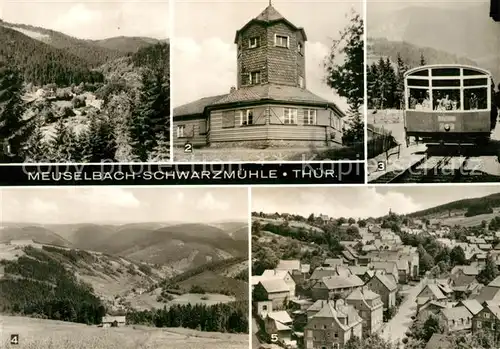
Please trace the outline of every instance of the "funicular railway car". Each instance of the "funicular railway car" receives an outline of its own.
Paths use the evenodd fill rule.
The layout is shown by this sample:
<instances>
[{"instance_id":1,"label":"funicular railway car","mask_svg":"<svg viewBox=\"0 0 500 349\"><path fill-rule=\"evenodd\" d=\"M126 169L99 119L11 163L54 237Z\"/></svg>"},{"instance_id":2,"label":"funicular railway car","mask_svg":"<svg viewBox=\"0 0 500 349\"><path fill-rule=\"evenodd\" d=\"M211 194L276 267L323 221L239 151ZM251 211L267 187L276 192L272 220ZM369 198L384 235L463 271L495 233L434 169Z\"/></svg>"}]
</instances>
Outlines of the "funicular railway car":
<instances>
[{"instance_id":1,"label":"funicular railway car","mask_svg":"<svg viewBox=\"0 0 500 349\"><path fill-rule=\"evenodd\" d=\"M492 104L494 89L494 84L491 73L475 66L451 65L430 65L417 67L407 71L404 78L405 88L405 102L404 121L406 145L409 145L411 136L418 143L434 143L443 144L447 143L464 144L470 143L477 144L483 144L488 142L492 130L496 127L497 109Z\"/></svg>"}]
</instances>

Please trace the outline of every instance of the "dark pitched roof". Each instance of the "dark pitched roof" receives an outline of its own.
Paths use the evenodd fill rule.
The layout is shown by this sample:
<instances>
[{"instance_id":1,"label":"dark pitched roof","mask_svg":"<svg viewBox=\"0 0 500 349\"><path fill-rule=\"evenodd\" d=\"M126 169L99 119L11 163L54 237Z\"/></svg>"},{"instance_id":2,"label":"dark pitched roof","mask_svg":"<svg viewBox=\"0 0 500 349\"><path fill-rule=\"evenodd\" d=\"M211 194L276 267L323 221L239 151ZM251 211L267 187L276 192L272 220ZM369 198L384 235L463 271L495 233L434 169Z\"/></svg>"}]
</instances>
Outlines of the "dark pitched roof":
<instances>
[{"instance_id":1,"label":"dark pitched roof","mask_svg":"<svg viewBox=\"0 0 500 349\"><path fill-rule=\"evenodd\" d=\"M212 104L223 97L227 96L227 94L223 94L225 95L220 95L202 98L184 105L179 106L173 109L173 114L174 118L180 116L189 115L202 114L207 106Z\"/></svg>"},{"instance_id":2,"label":"dark pitched roof","mask_svg":"<svg viewBox=\"0 0 500 349\"><path fill-rule=\"evenodd\" d=\"M425 348L426 349L451 349L452 345L451 341L447 338L447 336L442 334L434 333L427 344Z\"/></svg>"},{"instance_id":3,"label":"dark pitched roof","mask_svg":"<svg viewBox=\"0 0 500 349\"><path fill-rule=\"evenodd\" d=\"M272 101L284 102L307 103L323 105L329 105L334 108L338 109L334 102L328 101L318 96L307 90L298 87L273 84L264 84L262 85L257 85L240 88L213 103L212 105L217 106L217 105L267 100Z\"/></svg>"},{"instance_id":4,"label":"dark pitched roof","mask_svg":"<svg viewBox=\"0 0 500 349\"><path fill-rule=\"evenodd\" d=\"M237 39L240 32L253 23L259 23L263 24L270 25L277 22L284 22L295 30L300 31L306 41L307 37L303 28L296 26L282 16L271 4L263 10L258 16L252 19L244 25L241 29L236 32L235 43L237 43Z\"/></svg>"}]
</instances>

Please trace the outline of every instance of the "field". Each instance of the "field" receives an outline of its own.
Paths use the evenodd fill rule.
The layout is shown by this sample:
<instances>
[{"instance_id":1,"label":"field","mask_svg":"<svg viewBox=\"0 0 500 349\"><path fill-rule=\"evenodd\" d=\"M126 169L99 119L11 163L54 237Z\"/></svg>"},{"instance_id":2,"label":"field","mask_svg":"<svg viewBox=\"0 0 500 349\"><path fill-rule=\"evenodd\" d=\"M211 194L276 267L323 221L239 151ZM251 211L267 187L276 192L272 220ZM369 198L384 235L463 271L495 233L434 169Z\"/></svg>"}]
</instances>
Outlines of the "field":
<instances>
[{"instance_id":1,"label":"field","mask_svg":"<svg viewBox=\"0 0 500 349\"><path fill-rule=\"evenodd\" d=\"M235 301L236 299L235 297L218 294L201 294L187 293L180 296L176 297L173 301L169 302L169 305L178 304L182 305L193 304L191 305L197 304L214 305L220 303L227 303Z\"/></svg>"},{"instance_id":2,"label":"field","mask_svg":"<svg viewBox=\"0 0 500 349\"><path fill-rule=\"evenodd\" d=\"M57 321L35 319L20 317L0 316L0 346L5 348L12 347L9 343L11 334L19 334L19 344L16 349L157 349L179 349L183 348L196 349L248 349L248 334L238 335L203 332L179 328L151 328L139 326L127 326L119 328L99 328L95 326L68 323Z\"/></svg>"},{"instance_id":3,"label":"field","mask_svg":"<svg viewBox=\"0 0 500 349\"><path fill-rule=\"evenodd\" d=\"M301 228L303 228L307 230L312 229L315 231L319 232L323 232L323 230L314 226L312 226L304 222L294 221L289 221L288 223L290 227ZM279 225L283 223L283 221L278 220L274 219L257 217L253 217L254 220L258 220L262 225L269 223L277 225Z\"/></svg>"},{"instance_id":4,"label":"field","mask_svg":"<svg viewBox=\"0 0 500 349\"><path fill-rule=\"evenodd\" d=\"M442 224L450 225L451 226L458 225L466 227L481 225L482 221L484 220L489 223L493 218L500 215L500 208L494 208L494 212L490 214L484 214L470 217L466 217L462 215L460 215L449 217L444 217L440 218L436 217Z\"/></svg>"}]
</instances>

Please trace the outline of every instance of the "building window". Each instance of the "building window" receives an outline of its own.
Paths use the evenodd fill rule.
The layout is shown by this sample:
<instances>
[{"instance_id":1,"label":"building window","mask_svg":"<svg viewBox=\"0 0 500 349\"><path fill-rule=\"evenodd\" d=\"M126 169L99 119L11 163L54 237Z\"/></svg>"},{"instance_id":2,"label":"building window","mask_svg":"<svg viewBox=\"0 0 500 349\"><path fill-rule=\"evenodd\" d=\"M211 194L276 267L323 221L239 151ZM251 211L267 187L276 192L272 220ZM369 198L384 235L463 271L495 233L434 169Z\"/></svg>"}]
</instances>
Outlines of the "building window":
<instances>
[{"instance_id":1,"label":"building window","mask_svg":"<svg viewBox=\"0 0 500 349\"><path fill-rule=\"evenodd\" d=\"M338 334L339 333L335 332L334 337L337 338L338 338Z\"/></svg>"},{"instance_id":2,"label":"building window","mask_svg":"<svg viewBox=\"0 0 500 349\"><path fill-rule=\"evenodd\" d=\"M262 309L263 311L267 311L267 305L263 305Z\"/></svg>"},{"instance_id":3,"label":"building window","mask_svg":"<svg viewBox=\"0 0 500 349\"><path fill-rule=\"evenodd\" d=\"M324 329L327 329L327 325L324 325Z\"/></svg>"},{"instance_id":4,"label":"building window","mask_svg":"<svg viewBox=\"0 0 500 349\"><path fill-rule=\"evenodd\" d=\"M249 48L256 48L260 46L260 38L258 37L253 37L249 39Z\"/></svg>"},{"instance_id":5,"label":"building window","mask_svg":"<svg viewBox=\"0 0 500 349\"><path fill-rule=\"evenodd\" d=\"M289 47L289 37L287 36L279 35L275 35L275 46L287 48Z\"/></svg>"},{"instance_id":6,"label":"building window","mask_svg":"<svg viewBox=\"0 0 500 349\"><path fill-rule=\"evenodd\" d=\"M484 313L484 318L489 318L490 316L490 314L488 313Z\"/></svg>"},{"instance_id":7,"label":"building window","mask_svg":"<svg viewBox=\"0 0 500 349\"><path fill-rule=\"evenodd\" d=\"M477 321L477 328L481 328L482 326L482 322L481 321Z\"/></svg>"},{"instance_id":8,"label":"building window","mask_svg":"<svg viewBox=\"0 0 500 349\"><path fill-rule=\"evenodd\" d=\"M306 125L316 125L316 121L317 111L314 109L305 109L304 112L304 118L303 123Z\"/></svg>"},{"instance_id":9,"label":"building window","mask_svg":"<svg viewBox=\"0 0 500 349\"><path fill-rule=\"evenodd\" d=\"M258 72L253 72L249 74L249 84L260 84L261 81L260 76L260 71L256 71Z\"/></svg>"},{"instance_id":10,"label":"building window","mask_svg":"<svg viewBox=\"0 0 500 349\"><path fill-rule=\"evenodd\" d=\"M284 124L297 124L297 109L291 108L284 108Z\"/></svg>"},{"instance_id":11,"label":"building window","mask_svg":"<svg viewBox=\"0 0 500 349\"><path fill-rule=\"evenodd\" d=\"M299 86L300 88L304 88L304 78L301 76L300 75L298 80Z\"/></svg>"},{"instance_id":12,"label":"building window","mask_svg":"<svg viewBox=\"0 0 500 349\"><path fill-rule=\"evenodd\" d=\"M239 125L241 126L248 125L252 125L253 123L253 110L251 109L247 109L249 110L240 110L236 112L239 120Z\"/></svg>"},{"instance_id":13,"label":"building window","mask_svg":"<svg viewBox=\"0 0 500 349\"><path fill-rule=\"evenodd\" d=\"M177 128L177 138L181 138L186 136L184 136L185 129L185 125L178 125Z\"/></svg>"},{"instance_id":14,"label":"building window","mask_svg":"<svg viewBox=\"0 0 500 349\"><path fill-rule=\"evenodd\" d=\"M297 48L297 50L299 54L303 54L303 44L300 42L299 41Z\"/></svg>"}]
</instances>

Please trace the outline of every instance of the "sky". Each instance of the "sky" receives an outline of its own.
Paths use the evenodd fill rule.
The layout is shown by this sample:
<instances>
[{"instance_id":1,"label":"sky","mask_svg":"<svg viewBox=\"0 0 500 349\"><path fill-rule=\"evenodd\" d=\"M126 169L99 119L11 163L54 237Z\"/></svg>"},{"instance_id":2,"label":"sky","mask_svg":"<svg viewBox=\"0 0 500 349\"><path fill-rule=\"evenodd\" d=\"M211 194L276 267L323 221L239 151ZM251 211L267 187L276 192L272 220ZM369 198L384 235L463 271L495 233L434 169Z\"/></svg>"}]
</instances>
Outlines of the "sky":
<instances>
[{"instance_id":1,"label":"sky","mask_svg":"<svg viewBox=\"0 0 500 349\"><path fill-rule=\"evenodd\" d=\"M234 42L235 33L249 21L257 16L268 6L269 2L260 0L243 1L212 0L208 1L176 0L174 8L174 20L172 46L172 83L175 87L172 98L174 107L203 97L228 93L231 86L236 86L236 46ZM312 92L327 99L338 103L341 108L345 109L347 104L342 100L323 82L324 74L323 62L328 53L333 39L339 39L339 33L348 24L352 8L362 15L362 2L356 0L312 1L274 0L273 5L277 11L294 24L305 29L308 39L306 43L306 87Z\"/></svg>"},{"instance_id":2,"label":"sky","mask_svg":"<svg viewBox=\"0 0 500 349\"><path fill-rule=\"evenodd\" d=\"M406 214L454 201L467 198L480 197L500 192L500 186L429 186L419 185L411 186L390 187L386 186L370 187L309 187L287 188L283 187L269 188L258 187L252 188L251 196L252 204L252 211L271 213L281 213L300 214L308 217L312 212L316 215L325 214L331 217L347 217L360 218L377 217L385 215L391 210L399 214Z\"/></svg>"},{"instance_id":3,"label":"sky","mask_svg":"<svg viewBox=\"0 0 500 349\"><path fill-rule=\"evenodd\" d=\"M143 36L164 39L169 37L169 5L167 0L125 1L110 0L99 2L91 0L82 0L78 1L64 0L54 1L34 0L24 1L1 0L3 4L3 10L0 10L0 16L7 22L27 24L63 32L71 36L84 39L101 39L118 36Z\"/></svg>"},{"instance_id":4,"label":"sky","mask_svg":"<svg viewBox=\"0 0 500 349\"><path fill-rule=\"evenodd\" d=\"M482 3L489 3L491 0L396 0L392 1L382 0L367 0L367 14L368 18L367 23L369 23L369 17L377 12L387 12L391 11L400 10L409 7L420 6L442 8L449 8L469 6L475 6Z\"/></svg>"},{"instance_id":5,"label":"sky","mask_svg":"<svg viewBox=\"0 0 500 349\"><path fill-rule=\"evenodd\" d=\"M206 187L190 188L156 187L128 188L116 187L39 187L35 188L0 188L0 222L35 223L41 224L106 223L136 223L159 222L212 223L224 221L248 221L248 188L226 188Z\"/></svg>"}]
</instances>

